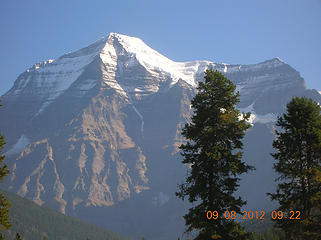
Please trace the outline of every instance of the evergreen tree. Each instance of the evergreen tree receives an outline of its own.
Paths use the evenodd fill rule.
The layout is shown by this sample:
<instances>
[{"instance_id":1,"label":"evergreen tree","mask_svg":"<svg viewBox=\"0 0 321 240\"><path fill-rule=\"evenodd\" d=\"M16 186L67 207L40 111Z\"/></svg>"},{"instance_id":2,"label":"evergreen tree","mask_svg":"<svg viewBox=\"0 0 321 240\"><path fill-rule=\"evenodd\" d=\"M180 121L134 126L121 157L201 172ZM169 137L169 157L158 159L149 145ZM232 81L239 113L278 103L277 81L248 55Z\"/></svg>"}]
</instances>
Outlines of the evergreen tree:
<instances>
[{"instance_id":1,"label":"evergreen tree","mask_svg":"<svg viewBox=\"0 0 321 240\"><path fill-rule=\"evenodd\" d=\"M239 185L239 175L247 172L254 167L246 165L242 160L242 144L241 140L250 126L246 121L249 117L250 113L244 114L240 118L240 113L235 107L239 100L239 93L234 93L235 89L235 85L220 72L208 69L205 73L205 82L200 82L198 88L198 92L191 102L194 112L190 123L186 124L182 131L182 134L188 142L181 145L183 159L183 163L191 166L185 183L179 186L179 191L175 193L179 198L183 199L187 198L190 202L197 205L190 208L188 213L184 217L187 228L186 232L197 232L196 240L223 239L249 239L249 234L245 233L242 227L232 219L220 218L226 211L240 213L242 206L246 203L240 197L236 198L233 196ZM215 220L208 220L206 216L207 211L217 211L220 216Z\"/></svg>"},{"instance_id":2,"label":"evergreen tree","mask_svg":"<svg viewBox=\"0 0 321 240\"><path fill-rule=\"evenodd\" d=\"M277 188L276 193L270 194L272 200L277 200L279 203L279 211L287 212L288 219L276 219L275 226L284 230L287 238L292 239L321 239L321 140L321 108L317 103L304 97L300 98L296 97L291 100L287 105L287 111L283 116L278 118L277 126L281 127L282 131L276 131L276 139L273 143L273 147L276 149L276 153L271 154L277 162L274 165L275 171L280 175L277 181L281 181ZM299 219L289 219L291 216Z\"/></svg>"},{"instance_id":3,"label":"evergreen tree","mask_svg":"<svg viewBox=\"0 0 321 240\"><path fill-rule=\"evenodd\" d=\"M9 221L9 210L10 204L3 194L0 193L0 230L8 229L11 225ZM6 164L3 163L5 156L1 154L3 150L5 145L4 136L0 135L0 180L1 182L4 178L4 177L8 175L9 171ZM0 105L1 107L1 103Z\"/></svg>"}]
</instances>

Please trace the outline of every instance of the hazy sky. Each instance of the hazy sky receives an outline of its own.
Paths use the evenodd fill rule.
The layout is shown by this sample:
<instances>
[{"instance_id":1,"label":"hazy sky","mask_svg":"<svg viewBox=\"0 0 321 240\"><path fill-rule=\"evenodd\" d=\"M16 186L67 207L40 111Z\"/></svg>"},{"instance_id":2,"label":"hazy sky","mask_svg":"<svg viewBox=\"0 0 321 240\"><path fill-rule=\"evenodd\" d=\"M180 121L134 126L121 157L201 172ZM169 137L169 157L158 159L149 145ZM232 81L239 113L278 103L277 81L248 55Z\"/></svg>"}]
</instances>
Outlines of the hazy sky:
<instances>
[{"instance_id":1,"label":"hazy sky","mask_svg":"<svg viewBox=\"0 0 321 240\"><path fill-rule=\"evenodd\" d=\"M203 60L230 63L252 64L276 57L279 57L296 69L305 78L308 88L313 88L321 90L321 0L211 0L185 1L126 0L111 1L107 0L30 0L26 1L8 0L0 0L0 59L1 83L0 91L1 95L11 88L18 75L37 62L58 57L66 53L86 46L111 32L116 32L140 38L152 48L171 59L176 61Z\"/></svg>"}]
</instances>

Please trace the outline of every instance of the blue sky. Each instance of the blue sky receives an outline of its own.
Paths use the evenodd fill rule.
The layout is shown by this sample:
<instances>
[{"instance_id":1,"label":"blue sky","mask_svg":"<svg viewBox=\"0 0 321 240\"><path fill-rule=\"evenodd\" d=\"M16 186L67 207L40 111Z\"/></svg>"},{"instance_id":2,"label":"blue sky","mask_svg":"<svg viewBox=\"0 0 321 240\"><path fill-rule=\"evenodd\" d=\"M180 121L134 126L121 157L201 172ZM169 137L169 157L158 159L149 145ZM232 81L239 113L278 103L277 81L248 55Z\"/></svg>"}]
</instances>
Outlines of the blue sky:
<instances>
[{"instance_id":1,"label":"blue sky","mask_svg":"<svg viewBox=\"0 0 321 240\"><path fill-rule=\"evenodd\" d=\"M53 1L43 0L30 0L26 1L8 0L1 0L0 5L0 60L1 80L0 91L1 95L11 88L18 75L37 62L58 57L66 53L83 47L112 32L116 32L141 38L151 47L171 59L177 61L200 60L209 60L219 62L248 64L257 63L275 57L279 57L296 69L305 78L308 88L313 88L321 90L321 0L211 0L185 1L124 0L113 1L103 0L57 0Z\"/></svg>"}]
</instances>

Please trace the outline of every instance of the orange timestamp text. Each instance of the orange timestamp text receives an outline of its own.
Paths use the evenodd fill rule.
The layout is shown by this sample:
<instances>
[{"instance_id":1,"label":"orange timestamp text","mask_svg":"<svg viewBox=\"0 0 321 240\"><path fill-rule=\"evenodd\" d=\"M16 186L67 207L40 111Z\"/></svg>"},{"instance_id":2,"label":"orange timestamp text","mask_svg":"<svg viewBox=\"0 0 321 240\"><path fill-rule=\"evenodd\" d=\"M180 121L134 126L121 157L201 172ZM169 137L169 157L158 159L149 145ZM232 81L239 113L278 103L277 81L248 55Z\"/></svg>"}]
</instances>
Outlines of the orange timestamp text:
<instances>
[{"instance_id":1,"label":"orange timestamp text","mask_svg":"<svg viewBox=\"0 0 321 240\"><path fill-rule=\"evenodd\" d=\"M223 219L230 220L238 220L236 219L243 220L250 220L254 219L263 220L266 218L264 217L269 217L273 219L273 220L282 219L300 220L301 212L299 211L291 211L287 212L281 211L273 211L267 215L266 212L262 210L263 211L244 211L243 210L241 214L238 214L234 211L226 211L222 214L221 214L217 211L207 211L206 214L206 218L209 220Z\"/></svg>"}]
</instances>

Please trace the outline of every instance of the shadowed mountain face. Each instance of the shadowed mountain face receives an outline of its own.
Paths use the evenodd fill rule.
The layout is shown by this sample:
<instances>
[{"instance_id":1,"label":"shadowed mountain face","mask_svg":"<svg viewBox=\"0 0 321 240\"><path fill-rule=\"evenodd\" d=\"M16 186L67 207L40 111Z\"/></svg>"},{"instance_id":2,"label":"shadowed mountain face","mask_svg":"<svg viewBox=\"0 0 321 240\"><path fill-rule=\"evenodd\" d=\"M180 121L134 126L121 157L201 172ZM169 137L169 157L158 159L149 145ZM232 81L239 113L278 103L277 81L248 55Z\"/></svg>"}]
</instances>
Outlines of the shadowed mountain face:
<instances>
[{"instance_id":1,"label":"shadowed mountain face","mask_svg":"<svg viewBox=\"0 0 321 240\"><path fill-rule=\"evenodd\" d=\"M178 236L184 229L182 216L187 206L176 199L174 193L177 189L177 184L183 181L186 175L186 167L182 165L178 149L183 140L180 131L191 115L190 101L196 92L197 83L203 79L204 71L208 68L213 68L222 72L235 83L241 95L241 101L238 108L244 112L252 111L251 121L254 125L245 138L245 149L244 160L258 169L243 177L239 192L248 202L248 209L272 207L264 193L274 190L273 161L270 156L274 125L277 115L284 111L286 103L294 96L308 96L321 103L321 95L315 90L306 90L304 81L297 71L277 58L253 65L232 65L201 61L177 63L170 60L147 46L140 39L112 33L84 49L64 55L56 60L45 61L35 65L19 76L11 90L1 97L3 105L0 109L0 130L6 137L6 160L11 170L11 175L6 180L5 185L8 190L30 199L38 204L51 207L69 215L77 216L116 231L137 237L145 236L149 239L170 239Z\"/></svg>"}]
</instances>

